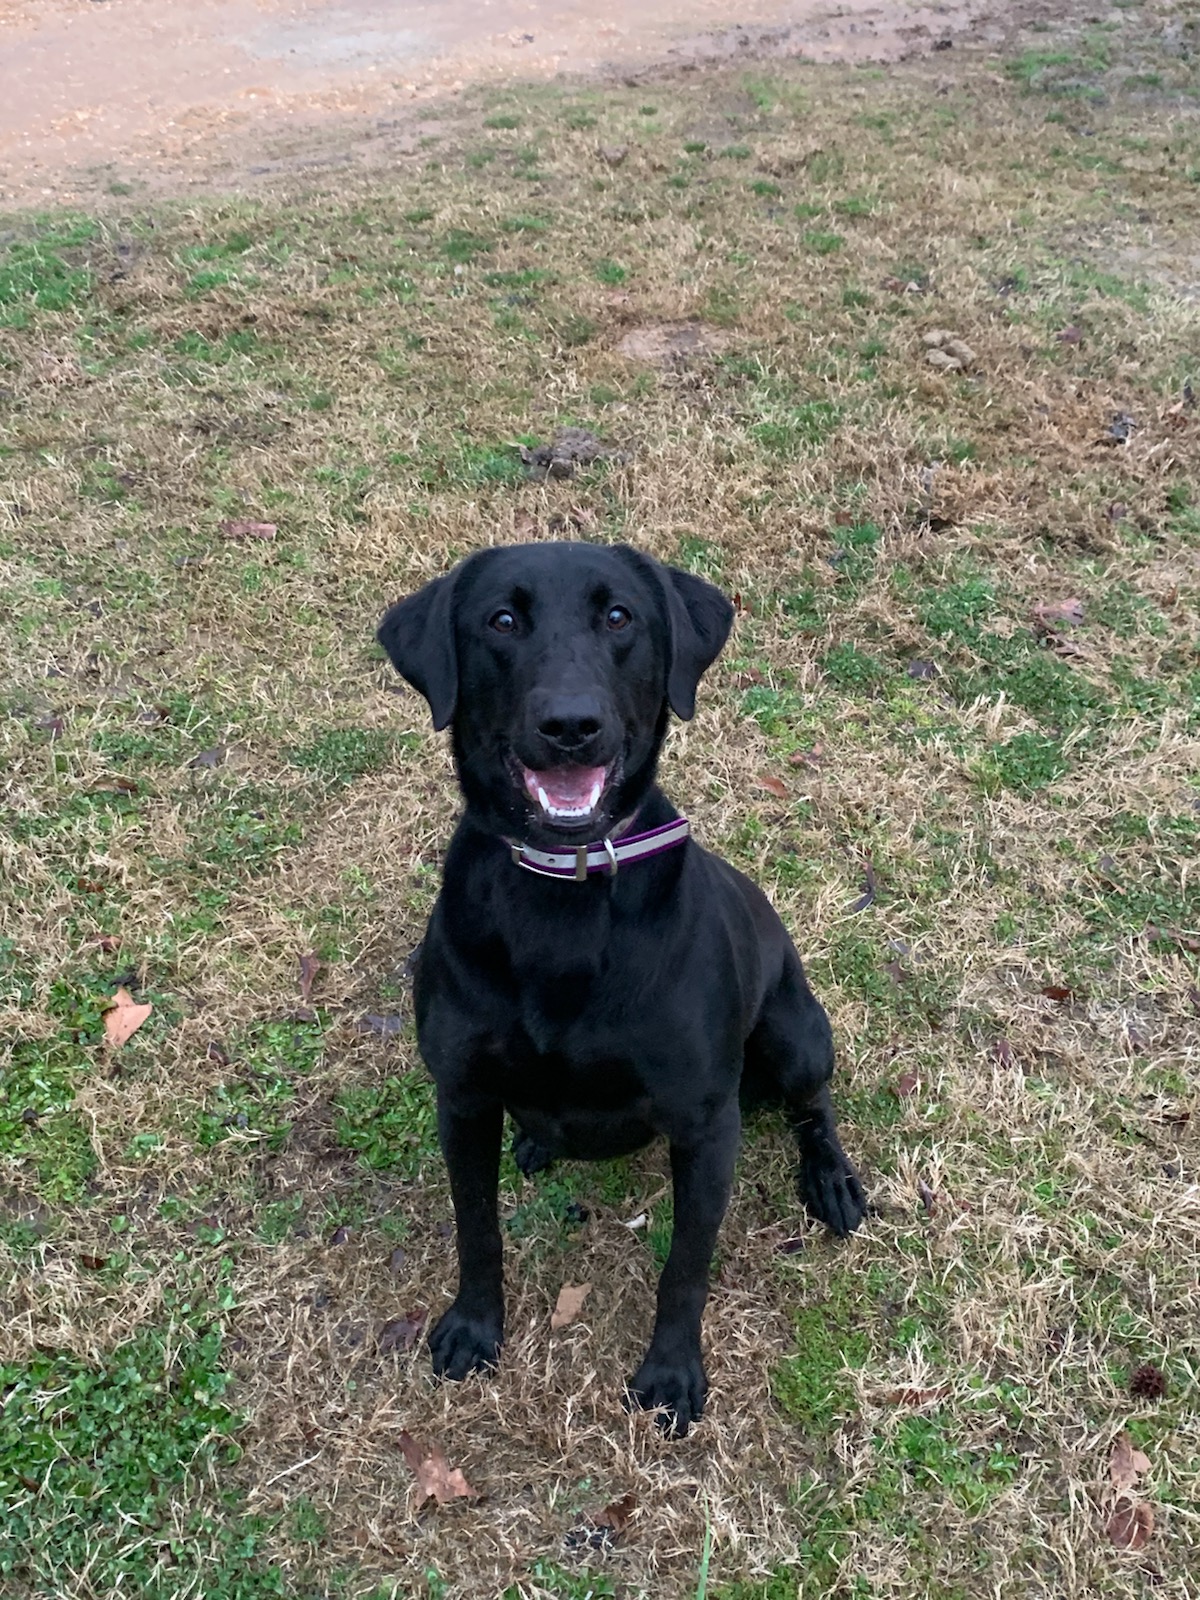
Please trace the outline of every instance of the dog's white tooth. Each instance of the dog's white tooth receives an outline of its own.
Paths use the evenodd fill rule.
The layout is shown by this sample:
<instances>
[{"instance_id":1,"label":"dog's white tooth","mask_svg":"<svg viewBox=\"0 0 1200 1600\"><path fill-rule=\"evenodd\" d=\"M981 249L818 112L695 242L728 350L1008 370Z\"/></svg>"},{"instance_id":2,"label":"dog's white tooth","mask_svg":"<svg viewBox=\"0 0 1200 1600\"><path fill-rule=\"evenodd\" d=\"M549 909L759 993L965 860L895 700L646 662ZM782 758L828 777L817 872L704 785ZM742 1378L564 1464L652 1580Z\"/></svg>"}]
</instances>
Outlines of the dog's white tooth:
<instances>
[{"instance_id":1,"label":"dog's white tooth","mask_svg":"<svg viewBox=\"0 0 1200 1600\"><path fill-rule=\"evenodd\" d=\"M539 804L543 810L547 812L552 812L553 808L551 806L547 795L543 787L539 785L537 788L537 796Z\"/></svg>"}]
</instances>

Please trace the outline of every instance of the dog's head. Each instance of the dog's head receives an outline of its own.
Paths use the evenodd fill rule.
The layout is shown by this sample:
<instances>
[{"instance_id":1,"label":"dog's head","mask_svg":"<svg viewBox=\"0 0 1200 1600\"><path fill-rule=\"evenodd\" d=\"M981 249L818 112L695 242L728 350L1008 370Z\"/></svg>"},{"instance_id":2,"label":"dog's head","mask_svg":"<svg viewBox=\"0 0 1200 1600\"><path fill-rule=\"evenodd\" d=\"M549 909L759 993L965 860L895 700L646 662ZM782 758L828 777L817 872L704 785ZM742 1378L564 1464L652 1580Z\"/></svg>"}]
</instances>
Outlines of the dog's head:
<instances>
[{"instance_id":1,"label":"dog's head","mask_svg":"<svg viewBox=\"0 0 1200 1600\"><path fill-rule=\"evenodd\" d=\"M377 636L399 672L428 700L436 730L452 724L456 765L467 802L482 825L547 848L601 837L635 811L652 783L669 708L685 720L693 715L698 680L723 647L733 620L732 604L714 586L688 573L661 564L629 547L549 542L480 551L386 612Z\"/></svg>"}]
</instances>

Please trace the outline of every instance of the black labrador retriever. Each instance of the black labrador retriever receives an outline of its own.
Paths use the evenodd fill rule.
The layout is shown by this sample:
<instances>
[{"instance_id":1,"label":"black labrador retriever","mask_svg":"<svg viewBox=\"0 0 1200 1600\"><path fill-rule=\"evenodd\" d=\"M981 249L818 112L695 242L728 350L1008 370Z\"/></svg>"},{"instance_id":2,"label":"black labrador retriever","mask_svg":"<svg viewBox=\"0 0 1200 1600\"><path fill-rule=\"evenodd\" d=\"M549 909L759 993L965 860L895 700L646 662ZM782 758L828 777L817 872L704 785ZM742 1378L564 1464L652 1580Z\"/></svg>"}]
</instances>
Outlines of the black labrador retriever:
<instances>
[{"instance_id":1,"label":"black labrador retriever","mask_svg":"<svg viewBox=\"0 0 1200 1600\"><path fill-rule=\"evenodd\" d=\"M416 966L415 999L420 1048L437 1086L438 1127L456 1209L460 1288L430 1336L434 1371L455 1380L496 1363L503 1336L502 1248L497 1195L503 1115L512 1117L517 1164L529 1175L558 1157L604 1159L629 1153L661 1134L669 1140L675 1224L649 1349L627 1389L669 1431L682 1434L702 1413L707 1386L699 1342L711 1257L730 1194L740 1131L739 1090L783 1101L799 1144L799 1191L809 1211L841 1236L858 1227L866 1209L860 1181L839 1142L827 1085L833 1069L832 1031L779 917L756 885L688 838L687 824L656 785L656 763L671 711L690 719L700 677L722 650L734 609L715 586L627 547L548 542L480 551L386 612L377 636L398 670L429 701L435 730L449 726L465 807L446 856L443 883Z\"/></svg>"}]
</instances>

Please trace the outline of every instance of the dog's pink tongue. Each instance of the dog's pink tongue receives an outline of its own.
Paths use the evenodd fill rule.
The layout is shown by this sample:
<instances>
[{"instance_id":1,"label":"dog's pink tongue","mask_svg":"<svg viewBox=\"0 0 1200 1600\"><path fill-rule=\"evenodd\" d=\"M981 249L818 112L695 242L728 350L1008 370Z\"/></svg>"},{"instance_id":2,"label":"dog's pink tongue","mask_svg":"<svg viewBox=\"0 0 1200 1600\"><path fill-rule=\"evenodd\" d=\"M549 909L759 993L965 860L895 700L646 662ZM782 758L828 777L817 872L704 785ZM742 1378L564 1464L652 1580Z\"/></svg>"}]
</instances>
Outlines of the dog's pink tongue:
<instances>
[{"instance_id":1,"label":"dog's pink tongue","mask_svg":"<svg viewBox=\"0 0 1200 1600\"><path fill-rule=\"evenodd\" d=\"M527 790L542 808L552 813L587 813L594 809L602 793L607 769L603 767L586 768L572 767L537 772L529 769L523 770Z\"/></svg>"}]
</instances>

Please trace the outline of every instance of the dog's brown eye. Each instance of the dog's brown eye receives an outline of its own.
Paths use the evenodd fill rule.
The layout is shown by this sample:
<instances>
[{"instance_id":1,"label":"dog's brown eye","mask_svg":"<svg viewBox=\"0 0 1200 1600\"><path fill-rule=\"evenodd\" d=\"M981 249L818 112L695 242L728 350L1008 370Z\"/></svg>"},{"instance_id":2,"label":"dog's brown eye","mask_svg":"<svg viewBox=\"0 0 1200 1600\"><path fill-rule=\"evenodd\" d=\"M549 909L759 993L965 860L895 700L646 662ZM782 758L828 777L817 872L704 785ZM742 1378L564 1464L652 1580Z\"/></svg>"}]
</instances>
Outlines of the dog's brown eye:
<instances>
[{"instance_id":1,"label":"dog's brown eye","mask_svg":"<svg viewBox=\"0 0 1200 1600\"><path fill-rule=\"evenodd\" d=\"M614 606L609 609L606 618L606 626L613 631L618 631L628 626L632 620L630 612L622 606Z\"/></svg>"},{"instance_id":2,"label":"dog's brown eye","mask_svg":"<svg viewBox=\"0 0 1200 1600\"><path fill-rule=\"evenodd\" d=\"M500 610L491 617L489 624L495 631L504 634L512 634L516 628L516 619L510 610Z\"/></svg>"}]
</instances>

